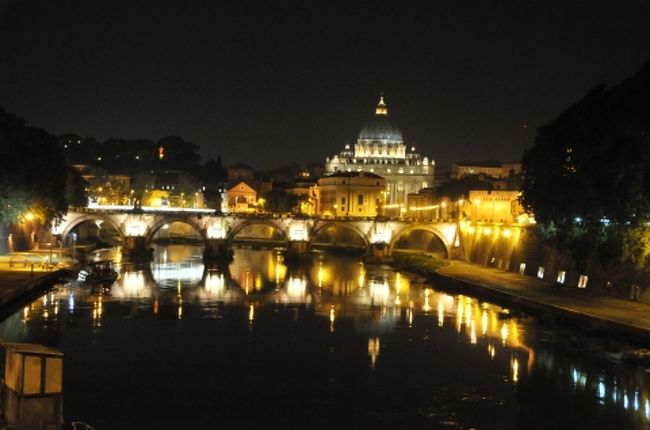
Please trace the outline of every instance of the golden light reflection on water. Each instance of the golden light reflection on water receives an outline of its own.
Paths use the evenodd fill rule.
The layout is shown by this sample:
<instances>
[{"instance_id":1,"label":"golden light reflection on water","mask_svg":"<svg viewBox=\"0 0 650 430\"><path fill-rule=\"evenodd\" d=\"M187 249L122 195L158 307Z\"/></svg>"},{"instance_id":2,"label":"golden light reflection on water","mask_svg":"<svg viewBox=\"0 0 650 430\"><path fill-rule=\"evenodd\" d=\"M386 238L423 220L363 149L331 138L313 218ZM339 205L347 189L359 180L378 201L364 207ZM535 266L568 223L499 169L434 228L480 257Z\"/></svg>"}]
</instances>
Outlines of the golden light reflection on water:
<instances>
[{"instance_id":1,"label":"golden light reflection on water","mask_svg":"<svg viewBox=\"0 0 650 430\"><path fill-rule=\"evenodd\" d=\"M299 278L289 277L286 287L286 291L287 297L290 302L298 303L305 302L307 297L307 280L303 277Z\"/></svg>"},{"instance_id":2,"label":"golden light reflection on water","mask_svg":"<svg viewBox=\"0 0 650 430\"><path fill-rule=\"evenodd\" d=\"M252 324L254 320L255 316L255 308L254 304L250 304L249 306L248 319L249 323Z\"/></svg>"},{"instance_id":3,"label":"golden light reflection on water","mask_svg":"<svg viewBox=\"0 0 650 430\"><path fill-rule=\"evenodd\" d=\"M93 308L92 315L93 325L99 327L101 327L102 318L103 310L103 298L100 294L95 300L93 303Z\"/></svg>"},{"instance_id":4,"label":"golden light reflection on water","mask_svg":"<svg viewBox=\"0 0 650 430\"><path fill-rule=\"evenodd\" d=\"M424 303L422 306L422 310L426 313L428 313L431 309L430 301L431 289L427 288L425 288L424 293Z\"/></svg>"},{"instance_id":5,"label":"golden light reflection on water","mask_svg":"<svg viewBox=\"0 0 650 430\"><path fill-rule=\"evenodd\" d=\"M113 296L125 298L139 298L150 297L152 292L151 285L148 285L145 275L145 270L134 270L132 271L124 271L121 275L113 289Z\"/></svg>"},{"instance_id":6,"label":"golden light reflection on water","mask_svg":"<svg viewBox=\"0 0 650 430\"><path fill-rule=\"evenodd\" d=\"M152 306L147 311L158 315L166 300L175 302L177 319L194 317L195 296L225 302L228 292L238 291L240 295L231 295L229 300L246 312L239 317L253 330L267 319L264 312L256 322L256 308L268 303L279 303L277 291L285 295L284 303L310 306L323 321L322 330L338 333L348 320L370 319L361 336L367 343L369 366L374 370L379 358L382 340L388 354L385 336L393 330L423 327L456 331L469 349L502 366L503 373L512 384L518 384L533 372L546 368L553 369L558 366L526 344L524 326L505 309L462 295L454 295L434 290L430 286L412 283L406 274L333 258L318 258L310 268L288 269L280 255L271 252L247 253L244 259L237 259L224 271L205 271L201 282L195 286L179 279L167 287L165 298L145 270L128 270L122 273L108 296L89 294L84 298L80 289L60 289L41 297L17 315L24 324L32 324L38 320L50 320L74 314L76 319L88 314L89 325L98 329L106 324L107 307L112 300L151 298ZM650 396L645 381L625 380L602 376L595 377L583 369L575 367L563 377L570 378L573 391L593 392L602 403L615 404L650 421ZM274 287L270 290L264 286L270 283ZM247 288L250 296L242 294Z\"/></svg>"},{"instance_id":7,"label":"golden light reflection on water","mask_svg":"<svg viewBox=\"0 0 650 430\"><path fill-rule=\"evenodd\" d=\"M380 338L378 337L368 339L368 354L371 360L370 366L374 370L380 351Z\"/></svg>"},{"instance_id":8,"label":"golden light reflection on water","mask_svg":"<svg viewBox=\"0 0 650 430\"><path fill-rule=\"evenodd\" d=\"M358 278L358 284L359 288L362 288L365 284L365 279L366 273L365 268L362 262L359 262L360 266Z\"/></svg>"},{"instance_id":9,"label":"golden light reflection on water","mask_svg":"<svg viewBox=\"0 0 650 430\"><path fill-rule=\"evenodd\" d=\"M513 358L511 362L512 375L512 379L513 383L517 383L519 380L519 363L518 359L514 358Z\"/></svg>"},{"instance_id":10,"label":"golden light reflection on water","mask_svg":"<svg viewBox=\"0 0 650 430\"><path fill-rule=\"evenodd\" d=\"M219 297L222 296L225 290L225 278L223 273L209 272L206 276L204 285L205 289L209 296Z\"/></svg>"},{"instance_id":11,"label":"golden light reflection on water","mask_svg":"<svg viewBox=\"0 0 650 430\"><path fill-rule=\"evenodd\" d=\"M182 289L182 285L180 279L177 282L177 299L178 303L177 308L177 317L179 320L182 319L183 313L183 304Z\"/></svg>"}]
</instances>

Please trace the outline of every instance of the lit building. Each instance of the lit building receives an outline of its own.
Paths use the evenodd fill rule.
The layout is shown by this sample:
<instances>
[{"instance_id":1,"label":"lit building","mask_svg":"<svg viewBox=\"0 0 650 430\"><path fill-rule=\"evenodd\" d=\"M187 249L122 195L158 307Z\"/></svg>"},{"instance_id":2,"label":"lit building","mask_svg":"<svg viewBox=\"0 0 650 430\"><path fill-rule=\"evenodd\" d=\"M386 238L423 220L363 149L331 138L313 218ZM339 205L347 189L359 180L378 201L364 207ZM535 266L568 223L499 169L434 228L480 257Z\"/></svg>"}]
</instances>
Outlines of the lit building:
<instances>
[{"instance_id":1,"label":"lit building","mask_svg":"<svg viewBox=\"0 0 650 430\"><path fill-rule=\"evenodd\" d=\"M317 205L317 214L323 216L339 216L372 217L382 214L384 192L386 188L386 180L378 175L367 172L337 172L319 179L316 187Z\"/></svg>"},{"instance_id":2,"label":"lit building","mask_svg":"<svg viewBox=\"0 0 650 430\"><path fill-rule=\"evenodd\" d=\"M469 192L469 198L462 203L462 210L466 217L474 221L483 221L508 223L525 222L522 218L527 218L524 209L519 201L520 191L512 190L473 190Z\"/></svg>"},{"instance_id":3,"label":"lit building","mask_svg":"<svg viewBox=\"0 0 650 430\"><path fill-rule=\"evenodd\" d=\"M475 163L461 162L452 163L450 175L450 179L460 179L469 175L485 175L497 179L504 179L516 176L522 174L522 167L521 163L503 163L496 161L490 161L486 162Z\"/></svg>"},{"instance_id":4,"label":"lit building","mask_svg":"<svg viewBox=\"0 0 650 430\"><path fill-rule=\"evenodd\" d=\"M389 120L388 109L381 95L373 118L362 127L353 151L348 144L343 151L338 154L326 159L325 174L331 174L337 172L367 172L379 175L386 180L385 198L386 208L398 208L407 204L407 194L417 192L422 188L433 187L434 161L415 152L415 147L407 148L400 128Z\"/></svg>"},{"instance_id":5,"label":"lit building","mask_svg":"<svg viewBox=\"0 0 650 430\"><path fill-rule=\"evenodd\" d=\"M255 212L257 205L257 191L243 181L242 181L228 190L227 192L228 212Z\"/></svg>"}]
</instances>

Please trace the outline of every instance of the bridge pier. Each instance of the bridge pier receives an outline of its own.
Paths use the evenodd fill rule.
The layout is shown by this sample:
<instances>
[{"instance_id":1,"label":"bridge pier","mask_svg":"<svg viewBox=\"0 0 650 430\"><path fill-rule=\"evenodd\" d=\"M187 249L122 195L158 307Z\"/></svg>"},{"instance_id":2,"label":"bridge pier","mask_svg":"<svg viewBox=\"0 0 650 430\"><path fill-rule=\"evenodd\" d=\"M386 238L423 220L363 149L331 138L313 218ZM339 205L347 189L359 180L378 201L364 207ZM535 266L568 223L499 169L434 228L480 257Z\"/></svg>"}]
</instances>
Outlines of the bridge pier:
<instances>
[{"instance_id":1,"label":"bridge pier","mask_svg":"<svg viewBox=\"0 0 650 430\"><path fill-rule=\"evenodd\" d=\"M389 246L388 244L383 242L378 242L380 243L374 243L370 244L370 255L373 257L387 257L390 255L389 252Z\"/></svg>"},{"instance_id":2,"label":"bridge pier","mask_svg":"<svg viewBox=\"0 0 650 430\"><path fill-rule=\"evenodd\" d=\"M227 239L208 239L206 242L206 246L203 255L203 259L205 263L217 263L231 260L233 256L233 251L228 242Z\"/></svg>"},{"instance_id":3,"label":"bridge pier","mask_svg":"<svg viewBox=\"0 0 650 430\"><path fill-rule=\"evenodd\" d=\"M379 263L388 263L392 262L392 258L390 255L390 247L388 243L382 242L376 243L371 243L368 249L368 252L365 258L366 262Z\"/></svg>"},{"instance_id":4,"label":"bridge pier","mask_svg":"<svg viewBox=\"0 0 650 430\"><path fill-rule=\"evenodd\" d=\"M286 257L290 259L304 259L310 256L309 252L310 250L308 241L298 241L296 240L292 241L290 240L287 245Z\"/></svg>"},{"instance_id":5,"label":"bridge pier","mask_svg":"<svg viewBox=\"0 0 650 430\"><path fill-rule=\"evenodd\" d=\"M133 262L150 261L153 259L153 248L147 246L146 238L143 236L126 236L124 239L122 254L124 260Z\"/></svg>"}]
</instances>

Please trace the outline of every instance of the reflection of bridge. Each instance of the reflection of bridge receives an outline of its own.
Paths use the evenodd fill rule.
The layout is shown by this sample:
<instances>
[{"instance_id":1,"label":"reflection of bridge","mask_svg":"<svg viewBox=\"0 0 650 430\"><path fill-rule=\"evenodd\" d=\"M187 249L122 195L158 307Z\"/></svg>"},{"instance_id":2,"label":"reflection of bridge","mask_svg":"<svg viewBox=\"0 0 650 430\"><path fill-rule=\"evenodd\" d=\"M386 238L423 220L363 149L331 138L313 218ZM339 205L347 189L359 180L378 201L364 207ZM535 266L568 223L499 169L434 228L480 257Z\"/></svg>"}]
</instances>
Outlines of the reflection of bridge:
<instances>
[{"instance_id":1,"label":"reflection of bridge","mask_svg":"<svg viewBox=\"0 0 650 430\"><path fill-rule=\"evenodd\" d=\"M73 230L84 222L106 223L117 231L126 249L137 248L147 249L155 235L161 228L175 222L183 223L192 227L204 241L207 249L223 249L229 246L239 233L248 227L256 225L266 225L278 234L290 249L303 252L328 230L346 231L362 242L368 254L381 255L390 255L399 240L416 231L425 231L437 238L446 257L450 256L452 249L458 245L459 238L457 224L436 222L430 223L368 218L308 218L296 216L279 216L271 214L257 215L223 215L207 209L147 210L137 211L129 210L78 208L70 208L66 216L53 230L54 234L60 235L63 243L69 243L69 236Z\"/></svg>"}]
</instances>

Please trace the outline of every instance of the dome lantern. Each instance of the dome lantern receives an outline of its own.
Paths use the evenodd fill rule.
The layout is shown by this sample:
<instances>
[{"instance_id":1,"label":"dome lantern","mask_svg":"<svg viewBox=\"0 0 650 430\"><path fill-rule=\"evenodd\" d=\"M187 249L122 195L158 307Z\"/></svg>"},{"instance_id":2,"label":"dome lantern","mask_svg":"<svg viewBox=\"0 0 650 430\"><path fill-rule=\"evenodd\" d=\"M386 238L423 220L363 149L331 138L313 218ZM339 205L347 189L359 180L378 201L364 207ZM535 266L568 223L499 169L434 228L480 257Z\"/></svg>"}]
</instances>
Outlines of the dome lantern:
<instances>
[{"instance_id":1,"label":"dome lantern","mask_svg":"<svg viewBox=\"0 0 650 430\"><path fill-rule=\"evenodd\" d=\"M362 143L367 144L402 145L404 141L402 133L399 127L390 121L388 115L388 109L382 92L376 108L374 116L367 122L363 126L358 136L358 144Z\"/></svg>"},{"instance_id":2,"label":"dome lantern","mask_svg":"<svg viewBox=\"0 0 650 430\"><path fill-rule=\"evenodd\" d=\"M381 92L379 102L376 108L375 114L378 115L388 116L388 111L387 106L384 100L384 96Z\"/></svg>"}]
</instances>

